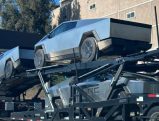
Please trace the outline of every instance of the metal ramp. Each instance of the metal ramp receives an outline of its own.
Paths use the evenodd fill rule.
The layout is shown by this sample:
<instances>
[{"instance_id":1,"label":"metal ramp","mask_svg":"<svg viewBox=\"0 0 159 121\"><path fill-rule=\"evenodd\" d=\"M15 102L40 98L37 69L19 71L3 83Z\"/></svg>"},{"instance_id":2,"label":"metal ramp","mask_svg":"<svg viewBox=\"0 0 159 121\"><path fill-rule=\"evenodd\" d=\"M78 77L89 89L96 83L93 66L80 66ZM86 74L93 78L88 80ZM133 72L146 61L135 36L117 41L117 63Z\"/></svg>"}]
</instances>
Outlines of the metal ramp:
<instances>
[{"instance_id":1,"label":"metal ramp","mask_svg":"<svg viewBox=\"0 0 159 121\"><path fill-rule=\"evenodd\" d=\"M38 75L42 86L46 96L49 102L51 110L51 112L53 112L55 108L55 105L53 104L51 95L49 93L48 87L47 87L45 82L43 78L40 70L39 69Z\"/></svg>"}]
</instances>

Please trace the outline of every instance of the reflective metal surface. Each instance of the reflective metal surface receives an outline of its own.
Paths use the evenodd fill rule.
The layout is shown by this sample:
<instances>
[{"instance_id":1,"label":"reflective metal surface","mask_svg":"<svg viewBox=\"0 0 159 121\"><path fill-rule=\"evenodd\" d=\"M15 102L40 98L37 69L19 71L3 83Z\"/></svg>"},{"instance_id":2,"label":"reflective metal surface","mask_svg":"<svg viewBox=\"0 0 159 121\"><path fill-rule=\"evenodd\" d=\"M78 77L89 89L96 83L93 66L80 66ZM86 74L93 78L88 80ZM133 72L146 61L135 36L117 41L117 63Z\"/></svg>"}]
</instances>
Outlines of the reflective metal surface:
<instances>
[{"instance_id":1,"label":"reflective metal surface","mask_svg":"<svg viewBox=\"0 0 159 121\"><path fill-rule=\"evenodd\" d=\"M45 55L47 55L46 61L53 61L62 59L66 59L66 55L70 55L73 54L73 48L77 48L77 56L79 57L80 44L82 43L83 36L89 36L91 32L91 36L94 36L97 42L97 45L100 51L110 47L115 42L108 43L107 44L107 39L109 42L110 38L117 38L118 38L126 40L127 45L123 45L125 46L129 46L129 44L127 40L134 41L135 39L136 43L138 41L145 42L149 43L151 39L151 26L149 25L143 24L124 21L111 19L103 18L99 18L101 19L92 19L73 21L65 22L60 25L52 31L47 35L40 41L35 45L35 49L42 48L44 52ZM116 41L119 41L119 49L120 48L124 48L121 43L120 40L115 40ZM141 49L142 51L142 45L140 49L139 47L139 51ZM118 46L118 42L116 42L117 44L114 44ZM110 41L114 41L113 39ZM106 41L106 42L102 42L102 41Z\"/></svg>"},{"instance_id":2,"label":"reflective metal surface","mask_svg":"<svg viewBox=\"0 0 159 121\"><path fill-rule=\"evenodd\" d=\"M14 68L17 68L19 66L20 62L17 60L21 59L19 57L19 47L16 47L12 49L5 52L0 55L0 79L4 78L5 73L4 72L5 66L7 61L10 60L11 60Z\"/></svg>"},{"instance_id":3,"label":"reflective metal surface","mask_svg":"<svg viewBox=\"0 0 159 121\"><path fill-rule=\"evenodd\" d=\"M129 74L125 73L125 75L120 78L119 81L117 85L121 85L122 84L126 85L125 88L129 91L125 93L129 94L127 95L134 94L146 94L150 93L155 94L159 93L159 88L158 90L159 83L155 80L148 78L140 76L136 76ZM78 83L77 86L81 87L83 90L97 102L101 101L105 101L108 94L112 78L113 78L113 76L109 74L105 74L107 75L102 76L104 75L93 77L81 83ZM69 105L69 101L71 93L71 89L69 84L73 79L72 77L71 79L65 80L65 81L50 88L49 90L53 97L60 97L60 98L62 101L64 107L66 107ZM120 95L120 92L119 93Z\"/></svg>"}]
</instances>

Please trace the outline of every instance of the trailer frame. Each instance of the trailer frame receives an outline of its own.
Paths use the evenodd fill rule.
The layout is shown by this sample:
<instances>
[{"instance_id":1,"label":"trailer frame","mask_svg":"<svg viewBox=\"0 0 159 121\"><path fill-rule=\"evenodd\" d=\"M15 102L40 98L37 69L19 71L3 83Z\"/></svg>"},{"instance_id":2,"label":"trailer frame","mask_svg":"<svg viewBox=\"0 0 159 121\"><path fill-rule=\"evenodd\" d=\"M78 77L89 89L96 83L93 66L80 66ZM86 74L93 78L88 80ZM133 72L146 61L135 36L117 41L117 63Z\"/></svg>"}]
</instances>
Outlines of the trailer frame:
<instances>
[{"instance_id":1,"label":"trailer frame","mask_svg":"<svg viewBox=\"0 0 159 121\"><path fill-rule=\"evenodd\" d=\"M115 121L112 116L115 113L120 110L120 117L122 117L122 120L125 121L129 120L132 121L144 121L145 119L149 119L152 117L148 117L147 114L150 109L155 106L159 106L159 97L154 98L148 97L149 96L144 94L130 95L129 97L123 98L117 98L113 99L113 95L114 93L118 88L117 83L121 73L124 71L124 65L127 66L127 63L142 61L151 62L151 64L145 65L144 63L144 66L148 66L150 67L154 65L156 66L156 62L154 62L154 58L158 58L159 54L159 49L157 49L152 51L134 54L126 57L117 58L109 63L106 60L104 65L100 63L100 61L85 63L83 63L84 66L80 66L76 66L79 64L81 65L83 64L81 63L77 63L73 66L73 64L60 66L52 66L36 69L31 70L27 70L27 73L29 77L35 76L39 76L39 79L43 88L44 89L46 94L49 99L49 103L52 105L53 109L51 112L46 112L45 119L45 121L64 121L69 119L69 121L86 121L84 120L91 121L111 121L112 119ZM50 99L48 90L45 86L45 81L46 83L48 78L47 75L61 73L68 75L67 74L74 71L75 73L73 74L76 74L78 67L82 70L85 65L88 69L89 71L90 69L89 65L93 65L90 63L99 63L98 68L96 68L97 66L96 64L93 70L90 71L75 78L75 80L71 83L70 84L72 88L72 96L70 100L71 103L69 107L61 109L56 106L54 102L54 98ZM76 85L78 83L84 81L84 80L108 70L113 69L115 68L116 72L116 73L113 80L112 81L110 91L108 92L109 94L106 101L100 102L95 102L80 88ZM81 96L85 97L88 101L89 102L76 102L75 96L76 97L77 96L81 97ZM136 64L132 66L134 67L137 66L142 67L141 70L143 70L143 65L142 64L140 65ZM11 116L15 118L17 112L13 112ZM68 68L69 67L73 67L68 70L64 70L64 68ZM120 88L124 88L124 84L123 86L122 84ZM103 110L109 110L108 112L104 112ZM79 93L79 95L76 94L77 90ZM131 107L136 107L132 110ZM32 73L35 75L30 75ZM21 112L22 114L25 112ZM103 116L103 112L105 113ZM158 69L158 67L155 68ZM25 118L28 119L28 117ZM45 79L46 76L46 81ZM37 120L39 119L34 119Z\"/></svg>"}]
</instances>

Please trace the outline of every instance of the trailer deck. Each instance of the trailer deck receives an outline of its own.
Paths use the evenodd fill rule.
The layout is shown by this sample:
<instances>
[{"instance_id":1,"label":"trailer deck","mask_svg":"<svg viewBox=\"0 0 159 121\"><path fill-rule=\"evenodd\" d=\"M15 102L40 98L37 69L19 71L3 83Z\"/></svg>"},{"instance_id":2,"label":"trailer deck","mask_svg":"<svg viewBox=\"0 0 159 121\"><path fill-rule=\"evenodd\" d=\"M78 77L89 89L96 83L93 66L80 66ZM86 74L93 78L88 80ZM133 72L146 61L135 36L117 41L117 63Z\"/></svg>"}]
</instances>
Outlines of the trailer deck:
<instances>
[{"instance_id":1,"label":"trailer deck","mask_svg":"<svg viewBox=\"0 0 159 121\"><path fill-rule=\"evenodd\" d=\"M98 69L98 71L102 70L102 69L107 67L111 65L112 66L120 65L122 63L130 63L132 64L127 64L124 69L125 71L136 72L142 72L146 71L148 75L148 71L150 75L159 75L159 73L155 73L156 70L159 68L159 62L158 60L154 61L155 58L157 58L159 51L159 49L158 49L156 50L155 50L148 52L139 53L125 57L120 57L115 59L109 60L99 60L91 62L85 63L74 63L66 65L57 65L49 66L41 68L28 70L25 72L20 73L9 79L5 80L4 79L0 85L0 95L11 96L17 96L25 91L30 88L37 84L40 84L40 81L38 79L38 74L39 70L40 72L44 77L44 75L48 77L51 75L62 74L66 76L75 76L77 72L79 77L80 79L81 77L80 76L87 73L87 72L95 73L90 71ZM141 64L133 64L130 62L140 61L140 60L144 62ZM154 73L150 73L153 72L154 72ZM153 57L153 61L152 59Z\"/></svg>"},{"instance_id":2,"label":"trailer deck","mask_svg":"<svg viewBox=\"0 0 159 121\"><path fill-rule=\"evenodd\" d=\"M22 93L31 87L37 84L41 84L52 108L52 111L49 113L45 113L44 110L15 112L11 113L11 120L15 119L18 120L22 119L25 120L32 119L50 121L62 121L66 120L73 121L73 120L82 121L86 120L91 121L108 121L115 120L113 116L116 111L120 109L120 114L123 114L118 118L120 119L122 115L123 121L127 121L130 118L130 121L141 121L145 118L150 118L145 116L149 108L145 108L145 115L143 110L143 106L148 106L150 107L155 104L158 105L159 98L157 96L156 98L146 97L148 96L143 94L139 95L134 95L126 98L112 99L113 91L117 88L116 86L118 79L123 71L128 71L137 73L140 72L147 72L147 75L155 76L159 76L159 72L155 72L159 69L159 62L157 59L159 56L159 49L158 49L147 52L144 52L131 55L124 57L117 58L113 60L102 60L104 61L98 60L93 62L83 63L76 63L65 65L56 65L35 69L27 70L26 72L16 76L9 80L4 81L0 86L5 87L9 86L3 90L5 96L9 96L13 97L18 95ZM98 102L91 101L86 93L79 88L76 84L80 82L103 72L112 69L117 72L116 73L113 81L112 79L112 83L109 93L108 101ZM61 74L69 76L78 76L78 78L70 84L74 87L72 91L72 103L70 107L61 109L57 108L55 104L52 100L54 100L49 95L48 87L45 86L45 82L49 80L50 75L55 75L57 74ZM80 96L87 98L90 102L76 102L75 98L77 94L74 92L79 92ZM135 116L130 117L130 113L135 113L136 110L141 111L144 115L139 115L135 114ZM134 106L136 106L135 111L130 109ZM139 63L135 63L139 61L143 62L138 64ZM35 113L39 116L34 117Z\"/></svg>"},{"instance_id":3,"label":"trailer deck","mask_svg":"<svg viewBox=\"0 0 159 121\"><path fill-rule=\"evenodd\" d=\"M44 118L45 121L67 121L65 120L74 121L86 121L84 120L93 121L121 121L119 120L126 121L143 121L152 117L147 116L148 110L154 106L158 106L159 98L151 95L144 94L130 95L129 97L123 98L112 99L114 93L119 87L116 85L121 74L125 70L133 71L138 72L144 71L151 72L158 70L159 65L158 61L153 61L158 57L159 49L152 51L141 53L131 55L126 57L118 58L112 61L103 61L101 64L101 61L98 61L86 63L76 63L68 65L52 66L37 69L27 70L27 77L35 77L39 76L40 81L47 96L50 104L52 108L51 112L33 119L37 120L41 120ZM66 75L68 74L72 76L78 73L78 77L75 81L71 83L72 87L72 96L71 100L72 104L67 108L57 108L55 103L53 102L54 98L49 96L49 92L47 87L45 85L46 79L46 75L55 74L58 73ZM109 93L108 100L100 102L95 102L80 88L76 84L86 79L108 70L115 69L116 73L112 81L111 86ZM18 113L14 112L11 117L17 119L26 112L20 112ZM76 96L86 98L89 102L76 102ZM136 62L141 60L145 64L139 64L135 63L131 64L132 62ZM29 117L25 115L25 119L29 120ZM159 76L158 73L155 73L155 76ZM83 70L85 70L85 74L83 74ZM123 86L119 88L124 88L124 84ZM78 91L79 95L76 94Z\"/></svg>"}]
</instances>

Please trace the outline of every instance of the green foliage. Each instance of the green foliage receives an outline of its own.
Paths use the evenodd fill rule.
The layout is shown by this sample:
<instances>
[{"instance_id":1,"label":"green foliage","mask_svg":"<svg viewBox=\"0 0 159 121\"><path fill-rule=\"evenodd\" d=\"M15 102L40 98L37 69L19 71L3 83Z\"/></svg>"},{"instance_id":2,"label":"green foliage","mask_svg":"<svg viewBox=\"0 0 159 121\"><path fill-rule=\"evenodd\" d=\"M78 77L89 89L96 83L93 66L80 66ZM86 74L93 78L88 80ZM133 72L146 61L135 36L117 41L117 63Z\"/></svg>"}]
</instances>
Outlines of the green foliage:
<instances>
[{"instance_id":1,"label":"green foliage","mask_svg":"<svg viewBox=\"0 0 159 121\"><path fill-rule=\"evenodd\" d=\"M2 24L3 28L9 30L13 30L25 32L38 33L44 35L49 31L51 30L50 20L50 16L51 12L55 6L53 6L53 4L48 1L50 0L16 0L16 4L13 4L10 2L14 0L12 0L8 3L9 0L2 0L6 2L4 2L4 9L2 12Z\"/></svg>"},{"instance_id":2,"label":"green foliage","mask_svg":"<svg viewBox=\"0 0 159 121\"><path fill-rule=\"evenodd\" d=\"M65 80L65 76L61 75L54 75L52 76L51 85L55 85Z\"/></svg>"}]
</instances>

